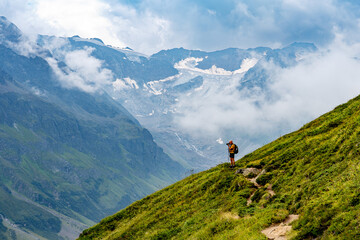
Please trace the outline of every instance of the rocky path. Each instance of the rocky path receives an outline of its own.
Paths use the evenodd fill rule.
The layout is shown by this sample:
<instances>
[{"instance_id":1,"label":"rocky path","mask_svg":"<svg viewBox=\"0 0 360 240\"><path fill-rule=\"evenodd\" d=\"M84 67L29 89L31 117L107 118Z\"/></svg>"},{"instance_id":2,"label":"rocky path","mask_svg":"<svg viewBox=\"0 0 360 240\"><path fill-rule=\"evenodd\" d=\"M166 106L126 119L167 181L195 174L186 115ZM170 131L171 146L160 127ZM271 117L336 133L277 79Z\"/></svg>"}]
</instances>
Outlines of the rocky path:
<instances>
[{"instance_id":1,"label":"rocky path","mask_svg":"<svg viewBox=\"0 0 360 240\"><path fill-rule=\"evenodd\" d=\"M299 218L299 215L289 215L285 220L285 221L279 224L273 225L268 228L264 229L262 232L268 239L273 240L286 240L287 238L286 236L292 229L291 223ZM242 174L246 177L250 175L251 174L256 176L252 178L248 178L248 180L252 183L258 188L263 187L256 182L256 181L259 176L266 173L265 168L264 170L253 168L247 168L243 169L239 169L235 172L238 174ZM271 197L275 195L275 193L272 189L272 185L270 184L265 191L269 193ZM251 198L252 198L256 191L255 190L247 200L247 205L249 206L252 202Z\"/></svg>"},{"instance_id":2,"label":"rocky path","mask_svg":"<svg viewBox=\"0 0 360 240\"><path fill-rule=\"evenodd\" d=\"M287 238L286 236L292 229L291 223L299 218L299 215L289 215L285 221L279 224L271 226L270 227L263 230L262 232L268 239L275 240L286 240Z\"/></svg>"},{"instance_id":3,"label":"rocky path","mask_svg":"<svg viewBox=\"0 0 360 240\"><path fill-rule=\"evenodd\" d=\"M255 175L257 175L253 178L248 179L248 181L249 181L255 185L258 188L263 187L256 182L257 179L258 177L266 173L266 172L265 168L264 170L253 168L246 168L244 169L239 169L235 172L238 173L240 173L244 175L246 177L250 175L250 174ZM271 197L275 195L275 193L272 189L272 185L269 185L266 190L270 195ZM247 205L249 206L252 202L251 198L252 198L255 193L255 191L254 191L247 200Z\"/></svg>"}]
</instances>

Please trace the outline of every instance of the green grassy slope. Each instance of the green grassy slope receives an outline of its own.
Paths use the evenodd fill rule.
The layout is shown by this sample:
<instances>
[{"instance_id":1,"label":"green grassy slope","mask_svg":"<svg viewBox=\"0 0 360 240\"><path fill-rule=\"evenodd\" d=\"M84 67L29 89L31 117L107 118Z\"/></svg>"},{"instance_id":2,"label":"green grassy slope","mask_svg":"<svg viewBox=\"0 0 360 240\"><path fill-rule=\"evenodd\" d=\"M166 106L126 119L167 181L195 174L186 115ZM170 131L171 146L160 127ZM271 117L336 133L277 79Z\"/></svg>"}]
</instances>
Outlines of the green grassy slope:
<instances>
[{"instance_id":1,"label":"green grassy slope","mask_svg":"<svg viewBox=\"0 0 360 240\"><path fill-rule=\"evenodd\" d=\"M257 239L267 239L260 231L275 223L279 223L290 214L300 214L300 219L293 223L292 239L360 239L360 233L360 112L360 96L311 122L295 132L284 136L237 161L237 168L253 167L266 170L265 174L260 176L256 181L263 187L257 188L242 175L237 173L226 164L222 164L212 169L196 174L138 201L114 215L104 219L97 225L83 232L79 239ZM271 196L265 189L271 184L276 196ZM247 200L251 195L252 203L247 206Z\"/></svg>"}]
</instances>

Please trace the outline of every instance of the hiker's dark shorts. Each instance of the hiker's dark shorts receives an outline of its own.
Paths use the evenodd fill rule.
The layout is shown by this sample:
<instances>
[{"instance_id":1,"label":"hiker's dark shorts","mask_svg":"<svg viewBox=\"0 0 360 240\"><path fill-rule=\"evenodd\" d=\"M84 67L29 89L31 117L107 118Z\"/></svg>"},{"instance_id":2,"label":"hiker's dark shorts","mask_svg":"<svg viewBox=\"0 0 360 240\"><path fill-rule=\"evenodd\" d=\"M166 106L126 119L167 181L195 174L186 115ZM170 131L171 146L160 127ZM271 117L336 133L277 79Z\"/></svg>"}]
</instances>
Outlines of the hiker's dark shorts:
<instances>
[{"instance_id":1,"label":"hiker's dark shorts","mask_svg":"<svg viewBox=\"0 0 360 240\"><path fill-rule=\"evenodd\" d=\"M235 154L233 153L229 153L230 158L234 158L234 156Z\"/></svg>"}]
</instances>

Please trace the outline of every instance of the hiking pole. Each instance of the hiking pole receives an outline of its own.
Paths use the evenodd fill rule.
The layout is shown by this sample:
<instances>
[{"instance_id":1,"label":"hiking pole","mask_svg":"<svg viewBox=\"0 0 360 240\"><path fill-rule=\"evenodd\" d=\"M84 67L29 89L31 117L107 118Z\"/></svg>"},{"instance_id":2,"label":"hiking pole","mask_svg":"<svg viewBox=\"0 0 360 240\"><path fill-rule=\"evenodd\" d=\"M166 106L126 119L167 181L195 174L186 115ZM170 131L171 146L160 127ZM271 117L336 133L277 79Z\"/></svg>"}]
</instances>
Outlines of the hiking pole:
<instances>
[{"instance_id":1,"label":"hiking pole","mask_svg":"<svg viewBox=\"0 0 360 240\"><path fill-rule=\"evenodd\" d=\"M228 160L231 166L230 154L229 156L229 152L228 150L227 157L228 155ZM227 147L229 144L230 143L226 143Z\"/></svg>"}]
</instances>

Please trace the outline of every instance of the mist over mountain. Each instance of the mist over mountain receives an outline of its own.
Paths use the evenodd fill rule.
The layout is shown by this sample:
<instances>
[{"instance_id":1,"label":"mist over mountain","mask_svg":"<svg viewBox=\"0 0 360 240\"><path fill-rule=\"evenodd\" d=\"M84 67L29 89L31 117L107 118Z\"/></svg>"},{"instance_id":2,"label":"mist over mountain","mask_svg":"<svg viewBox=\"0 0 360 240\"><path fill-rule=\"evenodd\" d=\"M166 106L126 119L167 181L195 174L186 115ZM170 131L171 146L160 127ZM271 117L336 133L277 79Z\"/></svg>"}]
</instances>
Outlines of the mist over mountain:
<instances>
[{"instance_id":1,"label":"mist over mountain","mask_svg":"<svg viewBox=\"0 0 360 240\"><path fill-rule=\"evenodd\" d=\"M49 36L39 36L38 43L51 52L57 61L62 61L73 68L73 72L58 76L63 87L81 89L85 91L103 90L119 102L146 127L152 132L157 143L172 157L189 169L204 169L227 160L226 149L222 143L231 139L238 143L241 154L245 154L287 132L295 129L311 119L329 110L334 106L357 94L356 88L350 87L360 85L352 75L357 73L356 67L359 63L349 49L358 49L336 41L337 48L330 50L318 49L314 44L297 42L278 49L263 47L244 49L231 48L212 52L179 48L164 50L149 56L127 49L122 49L106 45L99 39L86 39L76 36L69 38L60 38ZM88 68L99 70L90 76L101 75L98 79L104 80L88 84L70 80L75 73L85 76Z\"/></svg>"},{"instance_id":2,"label":"mist over mountain","mask_svg":"<svg viewBox=\"0 0 360 240\"><path fill-rule=\"evenodd\" d=\"M21 35L18 29L4 18L0 19L1 32L4 28L3 39L0 44L0 178L1 192L0 196L1 232L1 239L35 239L39 237L49 239L75 239L81 230L106 216L119 210L132 202L184 177L185 169L167 155L158 147L149 131L143 128L135 118L120 104L103 91L84 91L74 88L64 88L60 83L60 72L66 75L74 71L64 62L57 62L55 66L50 65L53 57L49 51L34 43L28 42L25 36ZM96 81L106 79L109 73L100 70L91 74L98 74L92 78L86 75L75 75L74 79L84 80L94 87L88 89L97 89Z\"/></svg>"},{"instance_id":3,"label":"mist over mountain","mask_svg":"<svg viewBox=\"0 0 360 240\"><path fill-rule=\"evenodd\" d=\"M45 36L39 36L38 43L49 50L56 57L57 61L63 61L69 66L80 61L73 61L82 54L82 62L85 66L84 59L96 59L102 61L103 67L100 71L110 71L109 77L111 81L104 81L93 84L90 88L101 88L127 108L142 124L151 130L156 140L165 150L170 155L189 168L204 169L226 159L224 148L216 140L234 138L241 142L241 151L245 153L257 146L262 144L273 137L268 135L258 137L253 141L248 141L249 137L243 134L238 135L238 130L224 126L234 123L232 117L227 113L221 116L216 116L219 109L235 100L245 92L266 88L266 82L270 73L266 66L269 62L281 68L295 66L301 56L312 53L317 50L313 44L303 43L295 43L283 49L258 48L245 50L233 48L209 53L197 50L177 49L164 50L151 56L147 56L130 50L120 49L105 45L100 39L82 39L78 35L67 39ZM64 86L70 88L79 88L85 91L92 91L86 83L80 86L69 80L70 73L68 78L60 82ZM206 124L211 118L222 118L228 116L227 120L218 119L211 127ZM206 109L204 113L194 116L201 109ZM87 67L73 66L79 69ZM231 95L235 95L235 99L230 99ZM206 157L212 156L210 162Z\"/></svg>"}]
</instances>

